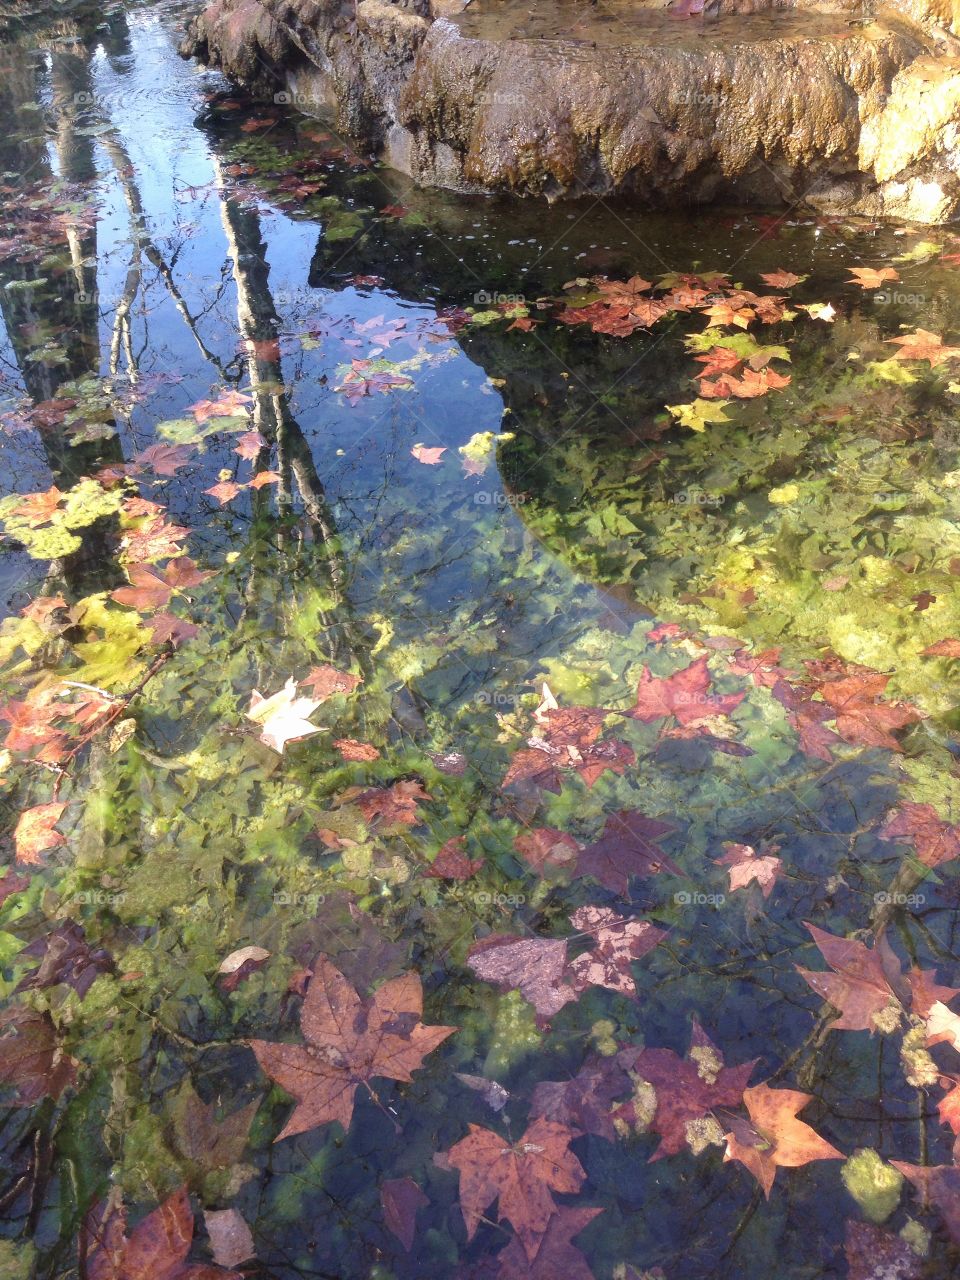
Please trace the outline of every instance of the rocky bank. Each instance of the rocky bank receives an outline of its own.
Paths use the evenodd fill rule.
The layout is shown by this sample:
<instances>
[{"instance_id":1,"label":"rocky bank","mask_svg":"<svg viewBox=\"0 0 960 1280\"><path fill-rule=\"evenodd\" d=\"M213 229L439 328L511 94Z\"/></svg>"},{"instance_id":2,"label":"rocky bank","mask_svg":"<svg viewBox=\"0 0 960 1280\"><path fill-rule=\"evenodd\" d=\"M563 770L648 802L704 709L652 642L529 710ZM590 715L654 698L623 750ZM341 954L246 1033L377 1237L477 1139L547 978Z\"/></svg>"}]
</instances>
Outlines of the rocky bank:
<instances>
[{"instance_id":1,"label":"rocky bank","mask_svg":"<svg viewBox=\"0 0 960 1280\"><path fill-rule=\"evenodd\" d=\"M358 0L213 0L192 25L182 51L216 66L255 92L310 112L334 111L337 127L419 182L467 192L495 191L554 197L624 193L657 207L714 202L783 205L935 223L960 215L960 39L960 0L902 0L878 10L840 0L788 5L761 0L720 0L717 14L680 18L648 0L534 0L521 6L500 0Z\"/></svg>"}]
</instances>

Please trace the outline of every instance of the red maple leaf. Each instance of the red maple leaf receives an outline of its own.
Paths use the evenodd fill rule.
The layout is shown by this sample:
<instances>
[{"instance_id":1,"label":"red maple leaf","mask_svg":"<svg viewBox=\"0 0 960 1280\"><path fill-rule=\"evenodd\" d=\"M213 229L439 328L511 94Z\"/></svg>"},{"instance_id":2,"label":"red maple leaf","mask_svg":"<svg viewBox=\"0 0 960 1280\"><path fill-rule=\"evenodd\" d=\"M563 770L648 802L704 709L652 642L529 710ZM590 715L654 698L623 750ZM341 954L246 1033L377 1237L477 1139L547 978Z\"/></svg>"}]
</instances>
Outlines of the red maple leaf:
<instances>
[{"instance_id":1,"label":"red maple leaf","mask_svg":"<svg viewBox=\"0 0 960 1280\"><path fill-rule=\"evenodd\" d=\"M90 1280L237 1280L244 1280L239 1272L226 1270L215 1264L187 1262L194 1233L194 1218L185 1185L140 1222L128 1236L126 1232L126 1215L122 1204L96 1205L88 1214L81 1229L79 1252L84 1275Z\"/></svg>"},{"instance_id":2,"label":"red maple leaf","mask_svg":"<svg viewBox=\"0 0 960 1280\"><path fill-rule=\"evenodd\" d=\"M483 1213L494 1200L498 1200L498 1219L510 1221L529 1261L535 1258L550 1220L557 1210L551 1191L570 1194L578 1191L587 1174L568 1147L576 1132L563 1125L538 1117L530 1125L521 1139L514 1144L492 1130L469 1124L469 1134L448 1151L449 1163L460 1172L460 1203L469 1239L473 1238Z\"/></svg>"},{"instance_id":3,"label":"red maple leaf","mask_svg":"<svg viewBox=\"0 0 960 1280\"><path fill-rule=\"evenodd\" d=\"M458 1028L450 1026L425 1026L422 1022L422 991L419 976L411 972L386 981L366 1003L324 954L317 957L301 1013L301 1025L307 1046L254 1040L248 1042L263 1070L297 1100L296 1108L276 1141L337 1120L346 1131L351 1124L356 1090L362 1084L372 1093L371 1078L382 1077L404 1082L412 1081L411 1072L423 1066L423 1059Z\"/></svg>"},{"instance_id":4,"label":"red maple leaf","mask_svg":"<svg viewBox=\"0 0 960 1280\"><path fill-rule=\"evenodd\" d=\"M653 1086L656 1094L656 1109L651 1127L662 1139L651 1161L681 1152L692 1135L691 1126L716 1108L740 1105L749 1078L758 1060L754 1059L737 1067L725 1067L722 1055L703 1030L698 1021L693 1020L690 1047L685 1058L680 1058L673 1050L660 1048L623 1051L618 1057L623 1066Z\"/></svg>"},{"instance_id":5,"label":"red maple leaf","mask_svg":"<svg viewBox=\"0 0 960 1280\"><path fill-rule=\"evenodd\" d=\"M474 875L484 864L483 858L472 859L468 857L464 851L466 839L463 835L446 840L425 873L429 877L456 880L465 880Z\"/></svg>"},{"instance_id":6,"label":"red maple leaf","mask_svg":"<svg viewBox=\"0 0 960 1280\"><path fill-rule=\"evenodd\" d=\"M880 838L886 840L906 839L914 844L919 861L932 868L960 856L960 828L941 819L932 804L904 802L890 814L878 833Z\"/></svg>"},{"instance_id":7,"label":"red maple leaf","mask_svg":"<svg viewBox=\"0 0 960 1280\"><path fill-rule=\"evenodd\" d=\"M531 829L528 833L515 837L514 846L528 864L539 874L543 875L546 867L554 867L561 868L570 865L576 858L581 846L573 837L566 833L552 828L543 827Z\"/></svg>"},{"instance_id":8,"label":"red maple leaf","mask_svg":"<svg viewBox=\"0 0 960 1280\"><path fill-rule=\"evenodd\" d=\"M869 1223L851 1220L846 1223L845 1242L845 1254L849 1269L847 1280L920 1280L924 1263L922 1257L900 1236Z\"/></svg>"},{"instance_id":9,"label":"red maple leaf","mask_svg":"<svg viewBox=\"0 0 960 1280\"><path fill-rule=\"evenodd\" d=\"M626 810L607 816L601 838L582 849L577 859L576 876L592 876L612 891L626 895L631 875L648 876L665 870L675 875L683 875L682 871L659 846L658 839L676 830L673 826L647 817L639 811Z\"/></svg>"},{"instance_id":10,"label":"red maple leaf","mask_svg":"<svg viewBox=\"0 0 960 1280\"><path fill-rule=\"evenodd\" d=\"M918 710L907 704L882 702L881 697L891 677L876 673L867 675L857 674L823 683L819 690L823 699L834 709L837 732L847 742L859 745L885 747L898 753L903 750L890 731L922 719Z\"/></svg>"},{"instance_id":11,"label":"red maple leaf","mask_svg":"<svg viewBox=\"0 0 960 1280\"><path fill-rule=\"evenodd\" d=\"M525 782L559 794L563 772L577 772L591 787L606 769L620 775L636 758L633 749L619 739L599 740L604 723L611 712L604 708L578 706L562 708L548 705L543 710L539 709L535 717L540 728L540 734L527 740L527 747L516 752L502 783L503 787Z\"/></svg>"},{"instance_id":12,"label":"red maple leaf","mask_svg":"<svg viewBox=\"0 0 960 1280\"><path fill-rule=\"evenodd\" d=\"M649 723L672 715L682 725L717 715L725 715L738 706L745 696L745 692L723 695L710 694L711 678L707 657L702 657L666 678L655 677L645 665L642 671L638 686L635 706L625 714L644 723Z\"/></svg>"},{"instance_id":13,"label":"red maple leaf","mask_svg":"<svg viewBox=\"0 0 960 1280\"><path fill-rule=\"evenodd\" d=\"M193 452L192 446L186 445L176 445L154 444L135 455L133 461L151 470L158 476L174 476L178 470L187 464Z\"/></svg>"},{"instance_id":14,"label":"red maple leaf","mask_svg":"<svg viewBox=\"0 0 960 1280\"><path fill-rule=\"evenodd\" d=\"M953 1165L925 1167L912 1165L904 1161L891 1160L891 1164L910 1180L921 1194L924 1203L930 1202L940 1211L950 1237L954 1243L960 1244L960 1166Z\"/></svg>"}]
</instances>

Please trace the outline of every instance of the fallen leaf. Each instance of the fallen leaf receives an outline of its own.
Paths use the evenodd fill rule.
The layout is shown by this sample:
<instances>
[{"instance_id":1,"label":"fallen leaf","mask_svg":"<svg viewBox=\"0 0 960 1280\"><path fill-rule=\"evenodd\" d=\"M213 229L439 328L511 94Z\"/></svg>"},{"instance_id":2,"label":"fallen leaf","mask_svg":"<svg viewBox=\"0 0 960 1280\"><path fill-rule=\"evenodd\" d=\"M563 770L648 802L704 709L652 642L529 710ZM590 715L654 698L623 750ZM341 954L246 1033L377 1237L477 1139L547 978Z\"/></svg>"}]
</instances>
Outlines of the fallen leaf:
<instances>
[{"instance_id":1,"label":"fallen leaf","mask_svg":"<svg viewBox=\"0 0 960 1280\"><path fill-rule=\"evenodd\" d=\"M418 1209L429 1204L428 1198L411 1177L405 1177L385 1181L381 1184L380 1195L386 1226L401 1242L408 1254L412 1247L415 1234L415 1220Z\"/></svg>"},{"instance_id":2,"label":"fallen leaf","mask_svg":"<svg viewBox=\"0 0 960 1280\"><path fill-rule=\"evenodd\" d=\"M534 1255L530 1258L521 1241L514 1239L497 1256L499 1267L496 1280L560 1280L595 1280L582 1251L571 1244L571 1239L580 1232L604 1210L598 1207L573 1207L563 1206L552 1214Z\"/></svg>"},{"instance_id":3,"label":"fallen leaf","mask_svg":"<svg viewBox=\"0 0 960 1280\"><path fill-rule=\"evenodd\" d=\"M484 864L483 858L471 859L464 852L466 837L458 836L447 840L442 846L434 859L424 873L429 877L461 881L472 877Z\"/></svg>"},{"instance_id":4,"label":"fallen leaf","mask_svg":"<svg viewBox=\"0 0 960 1280\"><path fill-rule=\"evenodd\" d=\"M66 808L66 802L50 802L31 807L20 814L13 834L16 856L19 862L32 865L42 865L41 854L66 844L66 838L54 828Z\"/></svg>"},{"instance_id":5,"label":"fallen leaf","mask_svg":"<svg viewBox=\"0 0 960 1280\"><path fill-rule=\"evenodd\" d=\"M59 1098L64 1089L76 1081L78 1062L64 1051L60 1038L49 1015L17 1004L0 1012L0 1028L4 1033L0 1038L0 1083L15 1089L12 1105L31 1106L43 1097Z\"/></svg>"},{"instance_id":6,"label":"fallen leaf","mask_svg":"<svg viewBox=\"0 0 960 1280\"><path fill-rule=\"evenodd\" d=\"M344 760L351 762L371 762L380 758L381 754L379 750L370 744L351 739L337 739L332 743Z\"/></svg>"},{"instance_id":7,"label":"fallen leaf","mask_svg":"<svg viewBox=\"0 0 960 1280\"><path fill-rule=\"evenodd\" d=\"M707 658L703 657L665 678L655 677L645 665L638 684L635 706L624 714L648 724L658 719L672 716L682 725L713 715L726 715L740 704L745 696L744 692L722 695L710 694L711 678Z\"/></svg>"},{"instance_id":8,"label":"fallen leaf","mask_svg":"<svg viewBox=\"0 0 960 1280\"><path fill-rule=\"evenodd\" d=\"M255 1249L253 1238L249 1227L238 1210L232 1208L221 1211L204 1210L204 1223L208 1233L215 1262L224 1267L232 1267L254 1257ZM202 1280L202 1276L195 1279Z\"/></svg>"},{"instance_id":9,"label":"fallen leaf","mask_svg":"<svg viewBox=\"0 0 960 1280\"><path fill-rule=\"evenodd\" d=\"M750 1120L735 1119L731 1132L725 1135L727 1146L724 1161L737 1160L744 1164L759 1182L768 1200L778 1167L801 1167L813 1161L828 1159L844 1159L843 1155L798 1117L798 1112L813 1100L813 1095L788 1089L772 1089L764 1083L744 1090L743 1098Z\"/></svg>"},{"instance_id":10,"label":"fallen leaf","mask_svg":"<svg viewBox=\"0 0 960 1280\"><path fill-rule=\"evenodd\" d=\"M924 1201L932 1204L940 1211L950 1237L955 1244L960 1244L960 1166L915 1166L899 1160L891 1160L890 1163L914 1184Z\"/></svg>"},{"instance_id":11,"label":"fallen leaf","mask_svg":"<svg viewBox=\"0 0 960 1280\"><path fill-rule=\"evenodd\" d=\"M312 699L298 696L296 680L290 677L279 692L266 698L257 691L253 691L246 718L260 726L259 740L282 755L286 745L289 741L297 741L323 731L320 727L314 725L306 718L322 704L323 698Z\"/></svg>"},{"instance_id":12,"label":"fallen leaf","mask_svg":"<svg viewBox=\"0 0 960 1280\"><path fill-rule=\"evenodd\" d=\"M194 1233L194 1220L185 1185L177 1191L146 1217L127 1236L125 1209L111 1200L108 1204L95 1206L87 1215L81 1228L80 1245L81 1272L90 1280L243 1280L239 1273L210 1264L192 1264L187 1261Z\"/></svg>"},{"instance_id":13,"label":"fallen leaf","mask_svg":"<svg viewBox=\"0 0 960 1280\"><path fill-rule=\"evenodd\" d=\"M746 887L752 880L757 882L765 898L769 898L778 877L782 869L782 860L775 856L779 849L777 845L768 846L767 851L760 855L752 846L725 841L724 846L727 851L722 858L716 860L717 864L726 867L729 877L729 885L731 892Z\"/></svg>"},{"instance_id":14,"label":"fallen leaf","mask_svg":"<svg viewBox=\"0 0 960 1280\"><path fill-rule=\"evenodd\" d=\"M873 1224L851 1220L846 1223L845 1242L845 1254L848 1267L848 1280L921 1280L923 1265L923 1259L904 1239Z\"/></svg>"},{"instance_id":15,"label":"fallen leaf","mask_svg":"<svg viewBox=\"0 0 960 1280\"><path fill-rule=\"evenodd\" d=\"M861 267L863 268L848 268L853 283L858 284L862 289L867 290L877 289L886 281L896 282L900 280L898 272L891 267L877 268Z\"/></svg>"},{"instance_id":16,"label":"fallen leaf","mask_svg":"<svg viewBox=\"0 0 960 1280\"><path fill-rule=\"evenodd\" d=\"M428 447L419 443L413 446L410 451L413 457L419 462L430 465L437 465L441 460L441 455L446 451L446 447Z\"/></svg>"},{"instance_id":17,"label":"fallen leaf","mask_svg":"<svg viewBox=\"0 0 960 1280\"><path fill-rule=\"evenodd\" d=\"M650 1161L679 1153L695 1138L698 1124L717 1107L739 1106L758 1058L736 1067L727 1067L720 1052L694 1018L691 1031L690 1046L685 1058L680 1058L673 1050L661 1048L627 1049L619 1056L623 1066L653 1086L656 1096L656 1110L650 1127L662 1138Z\"/></svg>"},{"instance_id":18,"label":"fallen leaf","mask_svg":"<svg viewBox=\"0 0 960 1280\"><path fill-rule=\"evenodd\" d=\"M946 347L938 335L918 328L912 334L888 340L892 344L897 344L900 348L893 359L899 360L927 360L932 368L946 361L960 357L960 348Z\"/></svg>"},{"instance_id":19,"label":"fallen leaf","mask_svg":"<svg viewBox=\"0 0 960 1280\"><path fill-rule=\"evenodd\" d=\"M960 828L941 819L933 805L925 803L904 802L893 811L878 832L880 838L886 840L906 839L914 845L918 860L928 867L934 868L960 856Z\"/></svg>"},{"instance_id":20,"label":"fallen leaf","mask_svg":"<svg viewBox=\"0 0 960 1280\"><path fill-rule=\"evenodd\" d=\"M631 875L645 877L665 871L675 875L683 875L682 871L658 845L659 838L676 830L674 826L647 817L639 811L624 810L607 817L601 837L581 850L577 859L575 875L590 876L616 893L627 895Z\"/></svg>"},{"instance_id":21,"label":"fallen leaf","mask_svg":"<svg viewBox=\"0 0 960 1280\"><path fill-rule=\"evenodd\" d=\"M366 1003L323 954L317 956L301 1013L301 1026L307 1046L254 1040L248 1042L264 1071L296 1099L296 1108L276 1141L337 1120L345 1131L351 1126L356 1089L363 1084L372 1094L370 1080L377 1076L410 1083L412 1071L423 1066L423 1059L458 1028L448 1026L425 1026L422 1022L422 991L419 976L411 972L385 982Z\"/></svg>"},{"instance_id":22,"label":"fallen leaf","mask_svg":"<svg viewBox=\"0 0 960 1280\"><path fill-rule=\"evenodd\" d=\"M469 1240L473 1238L483 1213L494 1200L498 1200L498 1221L507 1220L512 1224L528 1260L535 1258L548 1223L557 1210L551 1191L569 1194L576 1193L587 1175L568 1145L577 1133L563 1125L537 1117L516 1144L488 1129L470 1123L468 1135L452 1147L447 1154L449 1162L460 1174L460 1202Z\"/></svg>"}]
</instances>

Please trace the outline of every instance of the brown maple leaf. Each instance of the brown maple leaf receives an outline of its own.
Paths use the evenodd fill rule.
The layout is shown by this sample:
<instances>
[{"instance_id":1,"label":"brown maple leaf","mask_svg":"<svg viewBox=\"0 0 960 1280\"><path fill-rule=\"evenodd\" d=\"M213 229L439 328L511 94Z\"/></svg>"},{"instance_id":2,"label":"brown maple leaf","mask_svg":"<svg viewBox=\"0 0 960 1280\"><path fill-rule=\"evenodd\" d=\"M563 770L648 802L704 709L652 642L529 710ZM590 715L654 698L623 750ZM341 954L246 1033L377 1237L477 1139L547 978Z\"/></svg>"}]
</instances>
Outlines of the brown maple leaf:
<instances>
[{"instance_id":1,"label":"brown maple leaf","mask_svg":"<svg viewBox=\"0 0 960 1280\"><path fill-rule=\"evenodd\" d=\"M17 1005L0 1012L0 1028L5 1032L0 1038L0 1084L15 1087L14 1106L29 1106L46 1096L57 1099L65 1088L75 1082L78 1062L64 1052L57 1030L48 1014Z\"/></svg>"},{"instance_id":2,"label":"brown maple leaf","mask_svg":"<svg viewBox=\"0 0 960 1280\"><path fill-rule=\"evenodd\" d=\"M943 343L941 337L931 332L918 328L911 334L888 340L892 344L900 347L894 358L898 360L927 360L932 368L948 360L960 357L960 348L947 347Z\"/></svg>"},{"instance_id":3,"label":"brown maple leaf","mask_svg":"<svg viewBox=\"0 0 960 1280\"><path fill-rule=\"evenodd\" d=\"M854 283L858 284L863 290L871 290L879 288L886 281L896 282L900 280L899 274L894 268L888 267L879 268L861 267L852 267L847 269Z\"/></svg>"},{"instance_id":4,"label":"brown maple leaf","mask_svg":"<svg viewBox=\"0 0 960 1280\"><path fill-rule=\"evenodd\" d=\"M656 1095L656 1109L651 1127L661 1138L659 1146L651 1157L651 1161L681 1152L694 1135L693 1126L716 1108L740 1105L750 1076L758 1060L754 1059L737 1067L725 1067L723 1057L695 1018L691 1030L690 1048L685 1058L680 1058L673 1050L662 1048L627 1049L618 1056L622 1066L654 1087Z\"/></svg>"},{"instance_id":5,"label":"brown maple leaf","mask_svg":"<svg viewBox=\"0 0 960 1280\"><path fill-rule=\"evenodd\" d=\"M922 656L934 656L954 659L960 657L960 639L952 638L946 638L929 646L922 651Z\"/></svg>"},{"instance_id":6,"label":"brown maple leaf","mask_svg":"<svg viewBox=\"0 0 960 1280\"><path fill-rule=\"evenodd\" d=\"M580 848L579 843L567 833L551 828L532 828L528 833L515 837L514 846L528 864L539 874L543 875L546 867L554 867L561 868L569 865L575 860Z\"/></svg>"},{"instance_id":7,"label":"brown maple leaf","mask_svg":"<svg viewBox=\"0 0 960 1280\"><path fill-rule=\"evenodd\" d=\"M644 877L664 871L677 875L683 875L682 871L658 845L659 838L676 830L674 826L647 817L639 811L624 810L607 817L601 837L595 842L584 847L578 855L575 875L580 876L591 876L613 891L625 895L628 891L630 877L635 875Z\"/></svg>"},{"instance_id":8,"label":"brown maple leaf","mask_svg":"<svg viewBox=\"0 0 960 1280\"><path fill-rule=\"evenodd\" d=\"M782 870L782 860L775 856L779 849L778 845L765 846L763 852L759 853L752 846L731 842L724 842L724 847L727 851L723 857L715 860L717 864L726 867L729 877L729 885L731 892L747 886L752 880L757 882L765 898L769 898L778 877Z\"/></svg>"},{"instance_id":9,"label":"brown maple leaf","mask_svg":"<svg viewBox=\"0 0 960 1280\"><path fill-rule=\"evenodd\" d=\"M416 826L421 820L417 807L420 802L433 799L419 780L400 780L385 788L371 788L357 796L356 803L368 823L381 823L384 827L396 825Z\"/></svg>"},{"instance_id":10,"label":"brown maple leaf","mask_svg":"<svg viewBox=\"0 0 960 1280\"><path fill-rule=\"evenodd\" d=\"M844 1159L843 1155L798 1117L798 1113L813 1099L813 1095L789 1089L772 1089L764 1083L744 1090L743 1098L750 1120L738 1118L732 1122L731 1131L724 1136L727 1144L724 1161L738 1160L746 1166L760 1184L768 1199L778 1167L801 1167L813 1161L827 1159Z\"/></svg>"},{"instance_id":11,"label":"brown maple leaf","mask_svg":"<svg viewBox=\"0 0 960 1280\"><path fill-rule=\"evenodd\" d=\"M169 1111L173 1143L182 1157L204 1172L228 1168L238 1163L242 1158L248 1145L250 1129L260 1104L256 1100L220 1119L216 1116L218 1109L215 1102L204 1103L196 1091L190 1079L186 1077L171 1102Z\"/></svg>"},{"instance_id":12,"label":"brown maple leaf","mask_svg":"<svg viewBox=\"0 0 960 1280\"><path fill-rule=\"evenodd\" d=\"M515 1144L489 1129L469 1124L469 1134L448 1151L449 1163L460 1172L460 1203L469 1239L473 1238L482 1215L494 1199L498 1199L498 1221L508 1220L513 1226L529 1261L535 1257L549 1222L558 1209L550 1191L571 1194L577 1192L587 1175L568 1146L577 1133L566 1126L538 1117Z\"/></svg>"},{"instance_id":13,"label":"brown maple leaf","mask_svg":"<svg viewBox=\"0 0 960 1280\"><path fill-rule=\"evenodd\" d=\"M381 1184L380 1195L385 1223L389 1229L401 1242L408 1254L412 1248L415 1232L415 1220L418 1209L429 1204L429 1200L420 1187L408 1176L387 1180Z\"/></svg>"},{"instance_id":14,"label":"brown maple leaf","mask_svg":"<svg viewBox=\"0 0 960 1280\"><path fill-rule=\"evenodd\" d=\"M346 762L371 762L379 759L381 754L379 750L371 744L352 739L345 738L334 740L332 744Z\"/></svg>"},{"instance_id":15,"label":"brown maple leaf","mask_svg":"<svg viewBox=\"0 0 960 1280\"><path fill-rule=\"evenodd\" d=\"M42 865L42 854L65 844L67 839L55 827L66 807L66 802L48 802L24 810L20 815L13 833L17 862L33 865Z\"/></svg>"},{"instance_id":16,"label":"brown maple leaf","mask_svg":"<svg viewBox=\"0 0 960 1280\"><path fill-rule=\"evenodd\" d=\"M105 1205L96 1205L86 1216L81 1231L79 1248L82 1270L88 1280L244 1280L240 1274L213 1264L187 1262L194 1233L194 1216L184 1185L138 1224L128 1237L126 1233L126 1214L123 1205L112 1200Z\"/></svg>"},{"instance_id":17,"label":"brown maple leaf","mask_svg":"<svg viewBox=\"0 0 960 1280\"><path fill-rule=\"evenodd\" d=\"M423 1059L458 1028L450 1026L425 1026L422 1022L422 990L419 975L411 972L385 982L366 1003L326 956L318 955L301 1012L301 1025L307 1046L253 1040L249 1042L263 1070L297 1100L296 1108L276 1141L337 1120L345 1131L351 1125L356 1089L362 1084L372 1093L370 1080L378 1076L409 1083L412 1071L422 1067Z\"/></svg>"},{"instance_id":18,"label":"brown maple leaf","mask_svg":"<svg viewBox=\"0 0 960 1280\"><path fill-rule=\"evenodd\" d=\"M362 677L342 671L328 664L312 668L308 674L300 683L310 689L319 703L338 693L351 693L362 681Z\"/></svg>"},{"instance_id":19,"label":"brown maple leaf","mask_svg":"<svg viewBox=\"0 0 960 1280\"><path fill-rule=\"evenodd\" d=\"M558 1209L551 1217L533 1257L529 1257L522 1244L514 1238L497 1256L499 1267L497 1280L568 1280L595 1280L582 1251L571 1243L572 1237L580 1233L603 1209L596 1207L564 1207Z\"/></svg>"},{"instance_id":20,"label":"brown maple leaf","mask_svg":"<svg viewBox=\"0 0 960 1280\"><path fill-rule=\"evenodd\" d=\"M797 275L785 269L778 269L769 273L761 273L760 277L765 283L774 288L790 288L808 278L802 275Z\"/></svg>"}]
</instances>

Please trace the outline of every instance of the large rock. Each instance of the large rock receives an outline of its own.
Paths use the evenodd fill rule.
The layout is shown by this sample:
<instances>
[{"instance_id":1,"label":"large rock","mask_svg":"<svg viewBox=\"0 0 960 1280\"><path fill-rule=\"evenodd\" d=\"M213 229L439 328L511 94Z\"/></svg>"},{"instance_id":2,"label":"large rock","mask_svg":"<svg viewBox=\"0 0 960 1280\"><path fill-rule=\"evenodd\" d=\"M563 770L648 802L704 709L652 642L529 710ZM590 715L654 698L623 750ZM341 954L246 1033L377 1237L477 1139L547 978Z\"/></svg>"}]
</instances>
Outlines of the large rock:
<instances>
[{"instance_id":1,"label":"large rock","mask_svg":"<svg viewBox=\"0 0 960 1280\"><path fill-rule=\"evenodd\" d=\"M960 213L960 43L951 32L960 15L951 0L903 0L870 18L836 0L786 6L769 0L721 0L719 17L679 19L647 1L532 0L532 7L510 5L508 0L477 0L458 14L464 0L360 0L356 8L330 0L214 0L194 23L183 52L203 57L255 91L310 111L332 107L341 130L380 150L387 162L423 183L468 191L506 191L555 197L620 192L659 206L717 201L793 205L938 223Z\"/></svg>"}]
</instances>

